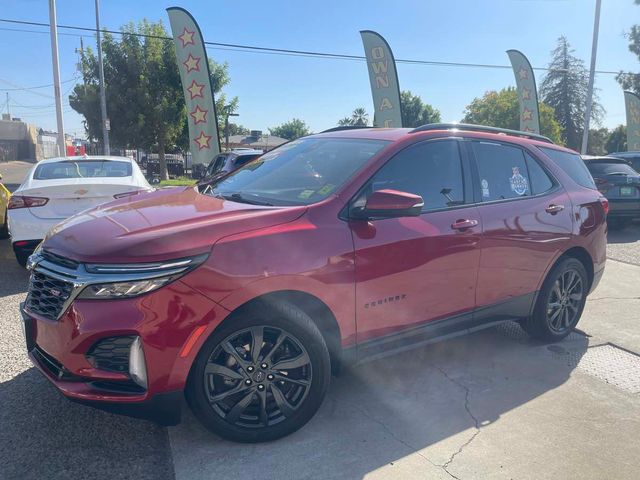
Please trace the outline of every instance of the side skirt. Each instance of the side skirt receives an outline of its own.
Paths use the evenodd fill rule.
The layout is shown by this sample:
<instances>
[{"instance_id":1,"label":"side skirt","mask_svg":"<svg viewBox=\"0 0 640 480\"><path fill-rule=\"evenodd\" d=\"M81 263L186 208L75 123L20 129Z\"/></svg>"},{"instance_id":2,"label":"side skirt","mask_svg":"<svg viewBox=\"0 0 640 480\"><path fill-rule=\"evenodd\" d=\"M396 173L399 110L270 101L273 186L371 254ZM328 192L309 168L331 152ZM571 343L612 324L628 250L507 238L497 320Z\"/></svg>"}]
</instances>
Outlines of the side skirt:
<instances>
[{"instance_id":1,"label":"side skirt","mask_svg":"<svg viewBox=\"0 0 640 480\"><path fill-rule=\"evenodd\" d=\"M523 319L530 315L538 292L533 292L500 303L480 308L471 312L430 322L379 338L369 340L343 350L343 358L346 363L360 363L385 357L426 345L464 335L495 326L507 321Z\"/></svg>"}]
</instances>

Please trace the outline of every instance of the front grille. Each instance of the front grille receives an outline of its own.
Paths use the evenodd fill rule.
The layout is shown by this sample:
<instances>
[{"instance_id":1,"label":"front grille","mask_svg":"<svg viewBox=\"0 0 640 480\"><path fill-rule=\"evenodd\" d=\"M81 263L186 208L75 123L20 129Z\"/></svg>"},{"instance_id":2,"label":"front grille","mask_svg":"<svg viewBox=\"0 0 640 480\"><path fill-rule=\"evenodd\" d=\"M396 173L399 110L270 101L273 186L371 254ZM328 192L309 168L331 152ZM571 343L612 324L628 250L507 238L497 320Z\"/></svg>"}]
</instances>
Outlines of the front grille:
<instances>
[{"instance_id":1,"label":"front grille","mask_svg":"<svg viewBox=\"0 0 640 480\"><path fill-rule=\"evenodd\" d=\"M65 303L72 293L73 284L69 282L56 279L40 271L33 270L31 274L26 305L27 309L31 312L52 320L56 320L61 313Z\"/></svg>"},{"instance_id":2,"label":"front grille","mask_svg":"<svg viewBox=\"0 0 640 480\"><path fill-rule=\"evenodd\" d=\"M75 270L79 265L79 263L73 260L55 254L49 251L43 249L40 253L43 259L57 265L67 268Z\"/></svg>"},{"instance_id":3,"label":"front grille","mask_svg":"<svg viewBox=\"0 0 640 480\"><path fill-rule=\"evenodd\" d=\"M128 373L129 363L129 353L131 344L134 340L136 336L120 336L116 337L110 337L102 339L95 343L86 354L87 360L97 369L121 373Z\"/></svg>"}]
</instances>

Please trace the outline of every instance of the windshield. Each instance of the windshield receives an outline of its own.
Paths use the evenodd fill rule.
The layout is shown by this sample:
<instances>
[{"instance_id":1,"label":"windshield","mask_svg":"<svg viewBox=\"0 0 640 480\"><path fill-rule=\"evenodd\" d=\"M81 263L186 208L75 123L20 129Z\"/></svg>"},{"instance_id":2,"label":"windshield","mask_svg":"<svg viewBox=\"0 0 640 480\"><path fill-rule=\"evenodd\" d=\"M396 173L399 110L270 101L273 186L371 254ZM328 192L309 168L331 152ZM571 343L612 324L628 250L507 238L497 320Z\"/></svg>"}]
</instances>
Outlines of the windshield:
<instances>
[{"instance_id":1,"label":"windshield","mask_svg":"<svg viewBox=\"0 0 640 480\"><path fill-rule=\"evenodd\" d=\"M306 205L320 201L326 198L342 185L355 172L386 145L388 141L344 138L305 138L288 143L248 164L211 186L205 193L234 200L273 205Z\"/></svg>"},{"instance_id":2,"label":"windshield","mask_svg":"<svg viewBox=\"0 0 640 480\"><path fill-rule=\"evenodd\" d=\"M623 163L618 163L614 162L610 163L603 163L587 162L587 166L590 172L595 175L612 175L616 174L637 176L639 174L631 167L627 164Z\"/></svg>"},{"instance_id":3,"label":"windshield","mask_svg":"<svg viewBox=\"0 0 640 480\"><path fill-rule=\"evenodd\" d=\"M33 178L37 180L69 179L76 178L118 177L132 176L132 167L130 162L120 161L97 161L83 160L81 161L64 161L53 163L41 164L35 170Z\"/></svg>"}]
</instances>

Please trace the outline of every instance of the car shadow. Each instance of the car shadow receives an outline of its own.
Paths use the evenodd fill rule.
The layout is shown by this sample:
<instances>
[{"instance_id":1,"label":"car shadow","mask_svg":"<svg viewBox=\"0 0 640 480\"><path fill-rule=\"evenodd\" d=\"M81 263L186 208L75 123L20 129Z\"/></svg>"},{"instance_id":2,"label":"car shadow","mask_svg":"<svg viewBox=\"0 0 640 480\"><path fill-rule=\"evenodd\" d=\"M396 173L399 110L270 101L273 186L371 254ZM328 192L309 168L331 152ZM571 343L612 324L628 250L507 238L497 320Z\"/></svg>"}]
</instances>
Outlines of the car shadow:
<instances>
[{"instance_id":1,"label":"car shadow","mask_svg":"<svg viewBox=\"0 0 640 480\"><path fill-rule=\"evenodd\" d=\"M249 446L225 441L204 429L190 413L182 424L169 429L177 478L254 478L265 472L274 478L283 478L293 472L295 478L362 478L385 466L394 465L399 479L410 474L411 469L402 474L403 468L419 468L425 478L450 478L447 468L452 458L486 426L499 420L503 415L560 386L570 377L573 367L588 348L588 337L574 332L565 341L549 346L531 341L516 323L509 323L500 327L434 344L351 368L339 377L333 379L329 394L317 415L301 430L276 442ZM416 459L402 460L417 452ZM258 455L260 462L247 462Z\"/></svg>"},{"instance_id":2,"label":"car shadow","mask_svg":"<svg viewBox=\"0 0 640 480\"><path fill-rule=\"evenodd\" d=\"M609 229L608 232L607 239L608 243L612 243L616 244L623 243L632 243L640 240L640 223L636 222L628 224L623 228L621 229Z\"/></svg>"},{"instance_id":3,"label":"car shadow","mask_svg":"<svg viewBox=\"0 0 640 480\"><path fill-rule=\"evenodd\" d=\"M11 295L26 293L28 286L29 272L17 263L11 245L10 240L0 240L0 298Z\"/></svg>"},{"instance_id":4,"label":"car shadow","mask_svg":"<svg viewBox=\"0 0 640 480\"><path fill-rule=\"evenodd\" d=\"M0 385L0 479L56 479L77 478L148 479L169 480L174 478L167 436L165 429L148 422L113 415L72 403L63 398L35 368L30 368Z\"/></svg>"}]
</instances>

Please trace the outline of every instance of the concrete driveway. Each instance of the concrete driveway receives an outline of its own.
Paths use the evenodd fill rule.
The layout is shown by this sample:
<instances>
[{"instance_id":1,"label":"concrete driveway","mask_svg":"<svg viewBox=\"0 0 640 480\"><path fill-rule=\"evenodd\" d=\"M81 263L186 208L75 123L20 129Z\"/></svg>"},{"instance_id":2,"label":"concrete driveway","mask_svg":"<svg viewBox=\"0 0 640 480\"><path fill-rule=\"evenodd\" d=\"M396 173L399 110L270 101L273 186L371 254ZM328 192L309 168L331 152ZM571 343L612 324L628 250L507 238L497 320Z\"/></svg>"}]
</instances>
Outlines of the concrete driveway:
<instances>
[{"instance_id":1,"label":"concrete driveway","mask_svg":"<svg viewBox=\"0 0 640 480\"><path fill-rule=\"evenodd\" d=\"M115 416L65 401L28 363L18 321L18 303L23 299L28 275L15 264L8 241L0 241L0 467L0 478L73 479L198 479L299 478L371 479L482 478L527 479L560 478L566 479L637 478L640 467L640 357L631 352L640 352L640 266L610 260L601 286L590 299L579 327L584 330L555 345L543 345L530 341L517 325L511 324L429 346L353 368L333 380L330 392L318 415L304 429L289 437L269 444L243 445L223 441L203 429L187 411L182 425L167 429L142 421Z\"/></svg>"}]
</instances>

